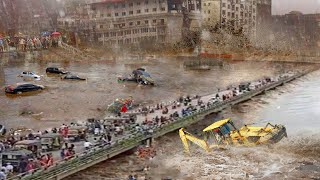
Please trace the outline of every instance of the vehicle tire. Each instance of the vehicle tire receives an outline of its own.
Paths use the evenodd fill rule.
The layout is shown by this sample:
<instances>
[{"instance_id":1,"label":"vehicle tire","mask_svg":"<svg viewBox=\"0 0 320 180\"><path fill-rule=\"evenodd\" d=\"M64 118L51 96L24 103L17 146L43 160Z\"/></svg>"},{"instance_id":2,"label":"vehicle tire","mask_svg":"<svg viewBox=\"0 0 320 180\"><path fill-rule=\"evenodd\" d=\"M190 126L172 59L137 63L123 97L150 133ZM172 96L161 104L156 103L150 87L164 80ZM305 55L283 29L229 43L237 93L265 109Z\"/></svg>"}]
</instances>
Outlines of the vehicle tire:
<instances>
[{"instance_id":1,"label":"vehicle tire","mask_svg":"<svg viewBox=\"0 0 320 180\"><path fill-rule=\"evenodd\" d=\"M17 94L22 94L22 92L21 91L17 91Z\"/></svg>"}]
</instances>

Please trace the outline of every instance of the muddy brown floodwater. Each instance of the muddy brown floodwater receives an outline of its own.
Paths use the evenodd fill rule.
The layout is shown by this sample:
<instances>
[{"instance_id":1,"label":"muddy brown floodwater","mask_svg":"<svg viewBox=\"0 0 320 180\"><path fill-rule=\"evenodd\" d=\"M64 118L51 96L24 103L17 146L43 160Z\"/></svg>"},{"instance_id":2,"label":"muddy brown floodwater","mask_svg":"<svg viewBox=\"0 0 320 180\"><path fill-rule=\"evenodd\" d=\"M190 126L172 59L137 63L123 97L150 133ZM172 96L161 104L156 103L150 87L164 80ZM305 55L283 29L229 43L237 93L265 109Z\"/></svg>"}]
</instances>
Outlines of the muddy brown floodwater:
<instances>
[{"instance_id":1,"label":"muddy brown floodwater","mask_svg":"<svg viewBox=\"0 0 320 180\"><path fill-rule=\"evenodd\" d=\"M64 63L40 63L24 61L23 59L14 59L4 66L0 66L0 86L2 90L0 94L0 115L1 123L9 128L19 126L31 127L37 129L58 126L65 122L84 121L88 118L98 117L104 114L104 109L117 98L124 98L132 95L136 102L141 102L152 103L174 99L183 94L206 94L217 90L217 88L223 88L231 84L235 84L244 81L248 81L282 72L284 70L294 69L294 65L262 62L238 62L232 63L224 67L216 67L209 71L186 71L182 65L182 61L171 58L159 58L149 63L142 65L151 75L155 80L158 85L154 87L146 86L140 86L134 83L117 83L117 76L131 73L133 69L141 66L138 64L131 65L124 61L116 63L74 63L70 62ZM22 79L16 76L23 71L33 71L37 74L43 76L40 81L34 82L48 87L45 91L34 93L28 93L21 96L9 95L5 95L4 90L5 85L22 82ZM73 82L61 80L59 76L52 75L46 76L45 69L50 66L61 67L68 71L75 73L88 79L87 81Z\"/></svg>"}]
</instances>

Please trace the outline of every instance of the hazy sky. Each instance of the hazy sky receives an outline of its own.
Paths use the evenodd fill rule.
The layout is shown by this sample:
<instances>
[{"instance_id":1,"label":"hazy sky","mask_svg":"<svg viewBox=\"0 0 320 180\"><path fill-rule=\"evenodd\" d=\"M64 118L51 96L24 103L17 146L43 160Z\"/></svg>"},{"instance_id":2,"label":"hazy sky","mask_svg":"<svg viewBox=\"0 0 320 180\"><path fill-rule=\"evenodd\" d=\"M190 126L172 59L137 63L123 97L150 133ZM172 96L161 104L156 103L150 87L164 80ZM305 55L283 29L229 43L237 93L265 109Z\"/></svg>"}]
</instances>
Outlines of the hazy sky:
<instances>
[{"instance_id":1,"label":"hazy sky","mask_svg":"<svg viewBox=\"0 0 320 180\"><path fill-rule=\"evenodd\" d=\"M272 13L275 14L285 14L291 11L295 10L300 11L304 13L316 13L316 12L320 13L320 0L272 0L273 5L272 6Z\"/></svg>"}]
</instances>

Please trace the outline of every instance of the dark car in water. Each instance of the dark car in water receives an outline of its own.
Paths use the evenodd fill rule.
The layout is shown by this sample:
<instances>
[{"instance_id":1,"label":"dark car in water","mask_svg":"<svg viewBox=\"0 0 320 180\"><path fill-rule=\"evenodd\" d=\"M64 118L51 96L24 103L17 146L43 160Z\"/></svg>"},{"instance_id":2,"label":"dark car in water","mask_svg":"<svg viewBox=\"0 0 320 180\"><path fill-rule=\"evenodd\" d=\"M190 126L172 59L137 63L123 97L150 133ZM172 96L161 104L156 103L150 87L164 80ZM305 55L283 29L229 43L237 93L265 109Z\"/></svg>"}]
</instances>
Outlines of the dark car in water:
<instances>
[{"instance_id":1,"label":"dark car in water","mask_svg":"<svg viewBox=\"0 0 320 180\"><path fill-rule=\"evenodd\" d=\"M68 72L62 70L62 69L55 67L49 67L47 68L46 69L46 73L61 74L67 74Z\"/></svg>"},{"instance_id":2,"label":"dark car in water","mask_svg":"<svg viewBox=\"0 0 320 180\"><path fill-rule=\"evenodd\" d=\"M20 94L24 92L35 91L39 90L43 90L44 88L44 86L40 85L33 84L27 83L26 84L22 84L10 85L6 86L5 91L6 93L15 94Z\"/></svg>"},{"instance_id":3,"label":"dark car in water","mask_svg":"<svg viewBox=\"0 0 320 180\"><path fill-rule=\"evenodd\" d=\"M62 77L61 78L61 79L68 80L87 80L84 78L82 78L77 75L73 75L69 74L67 75L66 75Z\"/></svg>"}]
</instances>

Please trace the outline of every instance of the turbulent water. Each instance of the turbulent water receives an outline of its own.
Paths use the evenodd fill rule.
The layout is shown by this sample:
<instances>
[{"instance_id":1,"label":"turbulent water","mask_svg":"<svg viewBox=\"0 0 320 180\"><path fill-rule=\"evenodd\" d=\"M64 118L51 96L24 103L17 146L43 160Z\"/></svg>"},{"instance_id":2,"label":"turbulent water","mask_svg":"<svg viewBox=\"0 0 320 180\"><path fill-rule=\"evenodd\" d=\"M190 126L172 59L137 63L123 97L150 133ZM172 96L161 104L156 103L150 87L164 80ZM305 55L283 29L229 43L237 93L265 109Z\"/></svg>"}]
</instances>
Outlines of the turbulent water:
<instances>
[{"instance_id":1,"label":"turbulent water","mask_svg":"<svg viewBox=\"0 0 320 180\"><path fill-rule=\"evenodd\" d=\"M192 155L188 156L183 153L183 148L177 133L172 133L157 140L156 147L158 154L154 159L145 161L138 159L135 155L127 156L121 156L113 160L102 163L80 173L70 177L69 179L124 179L130 174L135 174L142 179L148 178L157 180L166 178L179 179L255 179L320 179L320 139L319 122L320 116L319 112L320 107L318 94L320 93L320 78L319 80L320 70L279 88L274 91L268 92L247 102L225 110L221 114L214 115L195 125L187 129L193 133L197 132L212 122L213 119L219 119L229 117L233 119L238 126L245 124L263 125L269 122L280 124L284 124L287 128L288 138L284 139L279 143L271 146L247 147L231 147L225 150L217 150L207 153L195 146L191 148ZM150 170L146 171L141 170L146 166L150 166Z\"/></svg>"},{"instance_id":2,"label":"turbulent water","mask_svg":"<svg viewBox=\"0 0 320 180\"><path fill-rule=\"evenodd\" d=\"M0 85L1 89L0 96L0 117L1 123L9 127L22 126L31 126L36 129L58 126L65 122L80 121L86 120L87 118L98 117L103 114L103 109L114 100L117 98L125 98L132 95L136 102L151 103L174 99L181 95L190 94L205 94L213 92L219 88L223 88L231 84L236 84L242 81L247 81L279 73L284 70L294 69L294 65L263 62L259 63L245 62L232 63L224 67L215 67L210 71L188 71L183 68L182 61L172 58L159 58L142 65L124 61L113 63L107 63L103 62L97 63L81 63L69 62L57 63L37 62L14 59L10 60L6 65L0 67ZM37 84L45 85L47 89L39 93L28 93L23 96L9 96L4 94L3 86L23 81L17 75L23 71L33 71L42 77L41 81L36 81ZM117 83L117 76L131 73L136 68L141 66L146 68L158 85L155 87L139 86L134 83ZM46 76L45 69L50 66L61 67L88 79L87 81L75 82L65 81L61 80L59 76Z\"/></svg>"}]
</instances>

